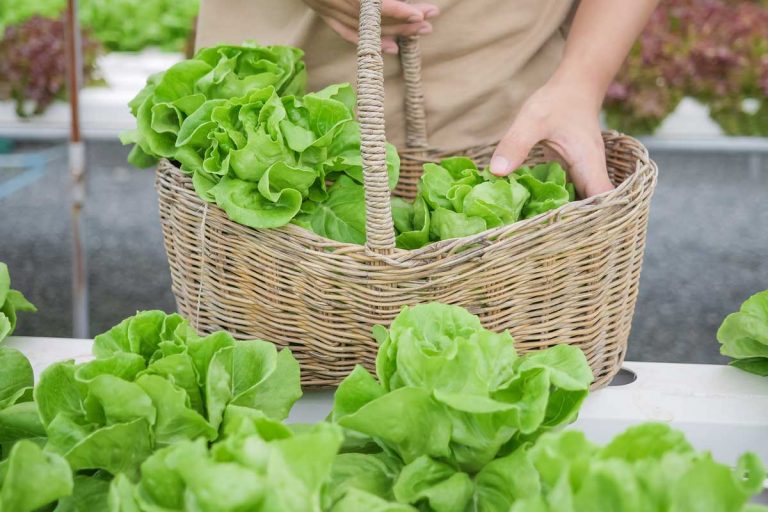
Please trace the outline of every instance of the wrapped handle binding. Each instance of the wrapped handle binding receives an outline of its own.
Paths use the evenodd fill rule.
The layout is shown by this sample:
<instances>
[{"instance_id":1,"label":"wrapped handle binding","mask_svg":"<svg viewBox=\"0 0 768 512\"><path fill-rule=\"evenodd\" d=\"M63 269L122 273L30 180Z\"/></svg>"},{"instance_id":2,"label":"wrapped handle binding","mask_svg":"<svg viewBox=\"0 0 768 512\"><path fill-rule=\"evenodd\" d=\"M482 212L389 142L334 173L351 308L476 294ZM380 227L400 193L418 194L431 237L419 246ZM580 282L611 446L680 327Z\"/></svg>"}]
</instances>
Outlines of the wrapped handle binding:
<instances>
[{"instance_id":1,"label":"wrapped handle binding","mask_svg":"<svg viewBox=\"0 0 768 512\"><path fill-rule=\"evenodd\" d=\"M384 96L383 60L381 50L381 0L361 0L357 62L357 112L361 130L361 149L365 190L367 247L374 252L385 254L391 253L395 246L395 241L386 162L386 140L383 102ZM401 60L405 83L406 138L408 148L424 149L428 147L421 75L421 58L417 37L404 37L399 39Z\"/></svg>"}]
</instances>

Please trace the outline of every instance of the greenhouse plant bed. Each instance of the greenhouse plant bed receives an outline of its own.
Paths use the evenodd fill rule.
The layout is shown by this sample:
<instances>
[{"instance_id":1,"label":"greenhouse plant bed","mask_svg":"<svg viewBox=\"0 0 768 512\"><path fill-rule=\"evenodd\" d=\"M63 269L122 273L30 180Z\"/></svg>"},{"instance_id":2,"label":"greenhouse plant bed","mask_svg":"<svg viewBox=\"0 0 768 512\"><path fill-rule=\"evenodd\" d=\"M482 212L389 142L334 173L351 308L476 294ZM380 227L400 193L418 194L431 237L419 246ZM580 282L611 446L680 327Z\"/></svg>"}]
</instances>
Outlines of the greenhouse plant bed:
<instances>
[{"instance_id":1,"label":"greenhouse plant bed","mask_svg":"<svg viewBox=\"0 0 768 512\"><path fill-rule=\"evenodd\" d=\"M727 366L713 365L627 362L611 386L592 393L585 402L578 420L573 426L582 430L595 442L604 443L630 426L647 421L668 422L683 431L697 449L711 451L716 459L732 465L742 452L753 451L764 460L768 460L768 384L763 378ZM21 350L30 360L37 376L46 367L54 362L69 359L81 362L91 359L91 340L55 338L12 337L7 340L7 345ZM289 422L311 422L323 420L331 409L333 390L307 392L292 410Z\"/></svg>"},{"instance_id":2,"label":"greenhouse plant bed","mask_svg":"<svg viewBox=\"0 0 768 512\"><path fill-rule=\"evenodd\" d=\"M114 52L101 56L98 61L98 76L104 79L106 84L88 86L82 89L80 96L80 107L82 130L85 137L90 139L113 140L117 138L120 132L135 128L135 120L131 115L127 104L145 84L146 80L150 75L164 70L182 59L182 55L154 50L147 50L140 52ZM0 101L0 137L15 139L26 139L45 140L67 138L69 131L69 105L64 101L58 101L52 105L41 115L24 118L17 117L14 101Z\"/></svg>"}]
</instances>

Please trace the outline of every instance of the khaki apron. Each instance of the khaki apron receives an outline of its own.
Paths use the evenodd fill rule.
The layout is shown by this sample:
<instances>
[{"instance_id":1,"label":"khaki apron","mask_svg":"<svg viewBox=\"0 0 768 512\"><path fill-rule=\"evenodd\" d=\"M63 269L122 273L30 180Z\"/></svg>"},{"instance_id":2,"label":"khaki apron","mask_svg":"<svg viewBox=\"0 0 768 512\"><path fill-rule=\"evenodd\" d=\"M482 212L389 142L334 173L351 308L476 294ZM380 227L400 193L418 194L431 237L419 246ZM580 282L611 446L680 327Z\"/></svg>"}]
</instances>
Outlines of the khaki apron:
<instances>
[{"instance_id":1,"label":"khaki apron","mask_svg":"<svg viewBox=\"0 0 768 512\"><path fill-rule=\"evenodd\" d=\"M572 7L571 0L431 0L442 9L440 15L432 20L434 33L421 38L422 73L430 146L450 150L496 141L506 132L522 102L552 75L560 59L564 44L564 25ZM356 48L333 32L320 17L300 0L202 0L197 33L197 48L223 43L238 44L248 39L267 45L279 44L296 46L305 50L310 90L317 90L331 83L346 82L355 83ZM385 55L385 108L388 139L400 148L404 143L403 83L397 56Z\"/></svg>"}]
</instances>

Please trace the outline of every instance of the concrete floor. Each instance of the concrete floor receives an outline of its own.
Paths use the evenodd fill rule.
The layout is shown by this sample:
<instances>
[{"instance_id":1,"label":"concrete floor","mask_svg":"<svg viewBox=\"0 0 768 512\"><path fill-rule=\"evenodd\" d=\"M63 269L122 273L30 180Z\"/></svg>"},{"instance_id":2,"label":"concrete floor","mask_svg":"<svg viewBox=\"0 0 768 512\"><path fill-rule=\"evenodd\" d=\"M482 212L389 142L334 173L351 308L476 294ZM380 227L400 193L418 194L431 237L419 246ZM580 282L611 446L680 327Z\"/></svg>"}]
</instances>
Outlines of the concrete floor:
<instances>
[{"instance_id":1,"label":"concrete floor","mask_svg":"<svg viewBox=\"0 0 768 512\"><path fill-rule=\"evenodd\" d=\"M746 157L727 155L703 155L676 153L654 154L662 173L653 204L644 270L642 275L639 300L631 337L629 357L636 360L680 362L722 362L714 335L722 319L752 293L768 288L768 160L761 172L749 172ZM174 305L158 221L152 172L134 170L125 163L126 149L110 142L89 145L89 197L84 219L89 260L91 334L102 332L137 310L156 308L173 311ZM37 175L29 177L27 171L0 169L0 259L9 265L14 285L39 307L40 313L20 317L18 335L70 336L70 256L68 182L64 148L59 148Z\"/></svg>"}]
</instances>

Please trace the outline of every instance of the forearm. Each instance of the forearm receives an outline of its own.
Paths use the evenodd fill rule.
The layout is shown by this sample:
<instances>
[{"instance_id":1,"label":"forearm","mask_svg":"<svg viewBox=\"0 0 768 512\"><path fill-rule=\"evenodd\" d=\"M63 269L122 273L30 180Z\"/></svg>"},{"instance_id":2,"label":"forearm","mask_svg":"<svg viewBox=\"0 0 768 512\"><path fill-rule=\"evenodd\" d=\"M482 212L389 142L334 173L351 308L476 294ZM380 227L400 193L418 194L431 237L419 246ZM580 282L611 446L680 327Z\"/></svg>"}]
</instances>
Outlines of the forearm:
<instances>
[{"instance_id":1,"label":"forearm","mask_svg":"<svg viewBox=\"0 0 768 512\"><path fill-rule=\"evenodd\" d=\"M552 78L550 82L570 87L577 87L585 96L584 100L594 102L596 108L599 108L607 89L639 34L660 0L581 0L572 24L561 63Z\"/></svg>"}]
</instances>

